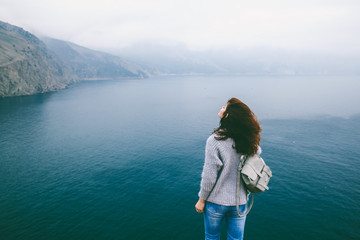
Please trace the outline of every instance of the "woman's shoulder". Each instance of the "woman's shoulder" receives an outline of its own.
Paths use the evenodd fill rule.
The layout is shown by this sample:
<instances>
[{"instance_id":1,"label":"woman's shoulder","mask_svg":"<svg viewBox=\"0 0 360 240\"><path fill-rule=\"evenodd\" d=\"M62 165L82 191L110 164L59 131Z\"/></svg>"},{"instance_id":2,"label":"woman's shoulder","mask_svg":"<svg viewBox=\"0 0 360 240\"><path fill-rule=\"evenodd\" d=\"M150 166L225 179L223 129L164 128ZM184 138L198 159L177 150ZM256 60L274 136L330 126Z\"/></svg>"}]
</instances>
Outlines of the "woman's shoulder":
<instances>
[{"instance_id":1,"label":"woman's shoulder","mask_svg":"<svg viewBox=\"0 0 360 240\"><path fill-rule=\"evenodd\" d=\"M222 148L221 145L221 140L219 140L216 138L217 136L216 134L212 134L207 138L206 145L206 152L209 153L214 153L219 152L219 149Z\"/></svg>"},{"instance_id":2,"label":"woman's shoulder","mask_svg":"<svg viewBox=\"0 0 360 240\"><path fill-rule=\"evenodd\" d=\"M222 137L220 136L215 133L214 133L210 135L207 140L206 143L208 146L218 147L224 145L233 145L233 140L230 138L220 140L219 137Z\"/></svg>"},{"instance_id":3,"label":"woman's shoulder","mask_svg":"<svg viewBox=\"0 0 360 240\"><path fill-rule=\"evenodd\" d=\"M213 133L208 137L206 142L209 143L216 143L220 141L216 138L219 137L216 133Z\"/></svg>"},{"instance_id":4,"label":"woman's shoulder","mask_svg":"<svg viewBox=\"0 0 360 240\"><path fill-rule=\"evenodd\" d=\"M212 133L214 134L212 134L207 138L206 142L206 146L209 147L215 147L218 143L219 140L216 139L216 134Z\"/></svg>"}]
</instances>

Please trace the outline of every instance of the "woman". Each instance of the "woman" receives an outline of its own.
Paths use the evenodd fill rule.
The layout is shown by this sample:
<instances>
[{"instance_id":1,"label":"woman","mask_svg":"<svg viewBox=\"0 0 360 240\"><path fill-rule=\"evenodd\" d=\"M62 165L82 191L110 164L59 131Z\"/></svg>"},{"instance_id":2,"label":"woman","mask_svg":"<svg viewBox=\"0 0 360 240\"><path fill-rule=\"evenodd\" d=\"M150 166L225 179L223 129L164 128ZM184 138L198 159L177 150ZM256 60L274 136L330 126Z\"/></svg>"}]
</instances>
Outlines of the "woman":
<instances>
[{"instance_id":1,"label":"woman","mask_svg":"<svg viewBox=\"0 0 360 240\"><path fill-rule=\"evenodd\" d=\"M205 239L220 239L221 225L222 220L225 219L227 226L227 239L243 239L246 216L238 218L236 208L236 190L237 170L240 160L240 155L252 155L256 153L260 154L260 137L261 127L256 117L247 105L235 98L231 98L218 114L220 121L219 127L215 129L212 135L207 139L205 153L205 160L202 174L201 187L199 194L199 199L195 206L197 212L204 213ZM246 212L247 190L242 183L240 190L240 213Z\"/></svg>"}]
</instances>

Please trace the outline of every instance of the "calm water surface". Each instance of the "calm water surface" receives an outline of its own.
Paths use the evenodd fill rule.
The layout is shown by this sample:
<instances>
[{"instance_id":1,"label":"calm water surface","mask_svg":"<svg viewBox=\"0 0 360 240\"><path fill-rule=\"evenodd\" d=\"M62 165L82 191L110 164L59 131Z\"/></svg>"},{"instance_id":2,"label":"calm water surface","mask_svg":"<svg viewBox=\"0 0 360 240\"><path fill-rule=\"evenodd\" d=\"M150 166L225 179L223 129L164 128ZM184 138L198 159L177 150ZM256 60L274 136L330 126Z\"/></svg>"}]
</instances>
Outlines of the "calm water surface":
<instances>
[{"instance_id":1,"label":"calm water surface","mask_svg":"<svg viewBox=\"0 0 360 240\"><path fill-rule=\"evenodd\" d=\"M254 207L247 219L245 239L281 239L285 240L322 239L360 239L360 152L360 95L360 77L216 77L163 77L139 80L105 81L84 82L62 91L34 96L0 99L0 239L203 239L203 218L194 209L198 193L206 138L218 124L217 112L228 98L235 96L245 101L256 113L263 126L262 141L263 157L272 169L274 176L270 183L270 191L256 196Z\"/></svg>"}]
</instances>

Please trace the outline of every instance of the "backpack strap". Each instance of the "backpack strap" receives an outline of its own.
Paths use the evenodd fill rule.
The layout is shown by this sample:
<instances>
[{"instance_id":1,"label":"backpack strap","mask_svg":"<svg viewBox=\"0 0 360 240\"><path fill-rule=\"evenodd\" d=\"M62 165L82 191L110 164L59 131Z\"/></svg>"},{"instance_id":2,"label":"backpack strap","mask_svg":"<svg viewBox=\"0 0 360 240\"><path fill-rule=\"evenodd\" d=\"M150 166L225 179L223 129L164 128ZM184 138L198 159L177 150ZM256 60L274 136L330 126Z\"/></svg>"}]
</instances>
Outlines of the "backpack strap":
<instances>
[{"instance_id":1,"label":"backpack strap","mask_svg":"<svg viewBox=\"0 0 360 240\"><path fill-rule=\"evenodd\" d=\"M244 164L246 160L247 156L245 155L241 155L240 160L239 167L238 165L237 180L236 197L236 203L237 215L240 217L245 217L250 211L252 207L254 202L254 198L253 193L249 193L251 194L251 202L249 206L247 201L247 210L244 214L240 214L239 209L240 192L241 176L241 171Z\"/></svg>"}]
</instances>

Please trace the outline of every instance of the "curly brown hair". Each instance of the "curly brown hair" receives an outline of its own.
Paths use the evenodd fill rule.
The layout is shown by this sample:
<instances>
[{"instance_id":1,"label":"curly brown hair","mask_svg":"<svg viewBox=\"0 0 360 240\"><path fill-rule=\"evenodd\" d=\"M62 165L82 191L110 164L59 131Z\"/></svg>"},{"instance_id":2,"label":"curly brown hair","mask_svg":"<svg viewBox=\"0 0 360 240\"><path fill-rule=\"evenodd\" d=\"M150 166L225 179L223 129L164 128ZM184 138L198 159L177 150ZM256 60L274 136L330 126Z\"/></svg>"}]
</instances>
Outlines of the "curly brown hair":
<instances>
[{"instance_id":1,"label":"curly brown hair","mask_svg":"<svg viewBox=\"0 0 360 240\"><path fill-rule=\"evenodd\" d=\"M225 140L228 138L232 138L236 144L233 147L238 153L248 155L252 155L257 152L261 137L260 135L261 129L260 124L254 114L246 104L236 98L232 98L227 101L226 109L221 119L218 127L213 132L218 136L214 137L218 140Z\"/></svg>"}]
</instances>

